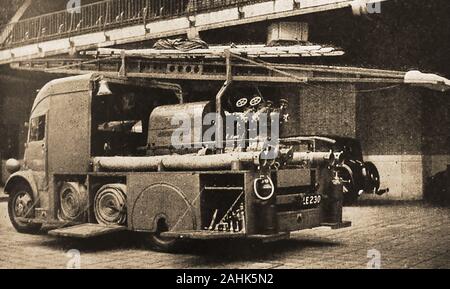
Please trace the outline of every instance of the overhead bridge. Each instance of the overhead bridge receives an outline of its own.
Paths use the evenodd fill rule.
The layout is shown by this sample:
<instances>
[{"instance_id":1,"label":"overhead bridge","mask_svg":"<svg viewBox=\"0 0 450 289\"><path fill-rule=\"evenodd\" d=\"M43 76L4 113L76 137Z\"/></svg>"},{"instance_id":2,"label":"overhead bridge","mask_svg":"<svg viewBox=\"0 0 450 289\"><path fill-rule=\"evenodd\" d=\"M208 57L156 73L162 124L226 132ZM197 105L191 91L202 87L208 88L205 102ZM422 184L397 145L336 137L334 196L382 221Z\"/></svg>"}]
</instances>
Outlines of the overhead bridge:
<instances>
[{"instance_id":1,"label":"overhead bridge","mask_svg":"<svg viewBox=\"0 0 450 289\"><path fill-rule=\"evenodd\" d=\"M346 8L352 8L354 13L358 14L374 3L381 2L388 0L108 0L82 6L78 9L60 11L10 23L3 27L0 39L0 65L14 62L64 54L72 54L77 51L144 41L150 39L180 35L195 35L201 31L277 19L330 10Z\"/></svg>"}]
</instances>

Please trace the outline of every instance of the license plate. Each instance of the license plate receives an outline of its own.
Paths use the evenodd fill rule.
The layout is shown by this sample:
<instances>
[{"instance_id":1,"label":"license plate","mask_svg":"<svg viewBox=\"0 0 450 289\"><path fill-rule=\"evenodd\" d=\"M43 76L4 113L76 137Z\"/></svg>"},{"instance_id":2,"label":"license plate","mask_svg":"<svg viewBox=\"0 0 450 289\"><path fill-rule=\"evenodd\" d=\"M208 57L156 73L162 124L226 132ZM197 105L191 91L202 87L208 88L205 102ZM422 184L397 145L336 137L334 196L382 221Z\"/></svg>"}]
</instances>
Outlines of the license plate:
<instances>
[{"instance_id":1,"label":"license plate","mask_svg":"<svg viewBox=\"0 0 450 289\"><path fill-rule=\"evenodd\" d=\"M321 200L321 195L305 195L307 196L303 196L302 201L302 205L307 206L313 205L317 205L320 204Z\"/></svg>"}]
</instances>

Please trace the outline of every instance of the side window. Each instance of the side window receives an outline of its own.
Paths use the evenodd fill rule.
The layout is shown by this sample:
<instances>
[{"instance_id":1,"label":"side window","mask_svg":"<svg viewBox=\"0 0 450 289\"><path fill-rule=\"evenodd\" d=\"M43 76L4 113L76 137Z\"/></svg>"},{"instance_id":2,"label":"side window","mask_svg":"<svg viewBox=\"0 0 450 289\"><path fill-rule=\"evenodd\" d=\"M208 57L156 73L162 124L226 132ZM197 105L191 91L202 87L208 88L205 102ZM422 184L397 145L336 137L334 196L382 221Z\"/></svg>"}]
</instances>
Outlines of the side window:
<instances>
[{"instance_id":1,"label":"side window","mask_svg":"<svg viewBox=\"0 0 450 289\"><path fill-rule=\"evenodd\" d=\"M46 119L45 115L41 115L43 116L36 117L32 119L31 118L30 129L30 133L29 142L40 141L44 139L45 135Z\"/></svg>"}]
</instances>

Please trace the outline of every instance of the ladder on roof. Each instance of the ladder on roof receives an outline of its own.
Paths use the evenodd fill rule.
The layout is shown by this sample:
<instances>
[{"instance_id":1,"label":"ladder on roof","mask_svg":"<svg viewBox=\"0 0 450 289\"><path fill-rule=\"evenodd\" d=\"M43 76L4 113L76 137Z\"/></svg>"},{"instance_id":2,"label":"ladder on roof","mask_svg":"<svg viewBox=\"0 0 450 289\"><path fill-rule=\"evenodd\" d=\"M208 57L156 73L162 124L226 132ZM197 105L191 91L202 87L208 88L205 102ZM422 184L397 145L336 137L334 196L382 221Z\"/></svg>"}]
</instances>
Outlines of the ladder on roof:
<instances>
[{"instance_id":1,"label":"ladder on roof","mask_svg":"<svg viewBox=\"0 0 450 289\"><path fill-rule=\"evenodd\" d=\"M423 74L419 72L409 72L352 67L348 67L302 64L298 64L298 59L302 57L321 57L343 55L344 51L330 46L312 45L302 45L270 47L263 45L248 45L244 46L213 46L207 49L196 49L189 51L147 49L135 50L104 49L84 52L80 58L64 59L41 59L17 62L10 65L13 69L39 71L64 75L73 75L100 72L107 75L180 81L225 81L230 77L236 82L273 83L354 83L398 85L405 84L424 86L436 90L445 91L450 88L450 80L431 74Z\"/></svg>"}]
</instances>

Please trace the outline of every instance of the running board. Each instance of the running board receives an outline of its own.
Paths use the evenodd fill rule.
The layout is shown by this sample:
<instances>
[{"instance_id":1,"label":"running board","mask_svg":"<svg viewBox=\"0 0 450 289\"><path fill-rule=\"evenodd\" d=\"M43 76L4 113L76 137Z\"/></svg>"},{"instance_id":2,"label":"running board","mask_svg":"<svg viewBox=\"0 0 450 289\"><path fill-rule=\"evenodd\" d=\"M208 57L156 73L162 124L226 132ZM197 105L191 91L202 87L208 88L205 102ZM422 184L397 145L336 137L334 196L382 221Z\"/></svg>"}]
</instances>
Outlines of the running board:
<instances>
[{"instance_id":1,"label":"running board","mask_svg":"<svg viewBox=\"0 0 450 289\"><path fill-rule=\"evenodd\" d=\"M352 225L351 221L342 221L344 222L336 223L322 223L319 225L329 227L332 229L340 229L350 227Z\"/></svg>"},{"instance_id":2,"label":"running board","mask_svg":"<svg viewBox=\"0 0 450 289\"><path fill-rule=\"evenodd\" d=\"M79 225L79 223L58 220L52 219L31 218L19 217L17 217L16 220L23 223L30 224L39 224L44 225L61 228L64 227Z\"/></svg>"},{"instance_id":3,"label":"running board","mask_svg":"<svg viewBox=\"0 0 450 289\"><path fill-rule=\"evenodd\" d=\"M197 239L201 240L216 239L240 238L242 238L246 237L246 233L236 232L222 232L202 230L196 230L198 231L193 230L195 231L179 231L165 232L161 233L161 236L164 237L176 238L185 239Z\"/></svg>"},{"instance_id":4,"label":"running board","mask_svg":"<svg viewBox=\"0 0 450 289\"><path fill-rule=\"evenodd\" d=\"M244 238L256 240L260 240L263 242L270 242L288 239L290 235L288 232L272 234L268 235L263 235L259 234L249 235L243 232L222 232L202 230L195 230L193 231L181 231L165 232L161 233L162 238L163 237L177 238L184 239L193 239L202 240L221 239Z\"/></svg>"},{"instance_id":5,"label":"running board","mask_svg":"<svg viewBox=\"0 0 450 289\"><path fill-rule=\"evenodd\" d=\"M69 237L85 239L95 237L101 236L113 233L127 230L127 226L105 226L105 225L86 223L88 224L83 224L69 227L61 228L52 230L48 232L49 235L63 237Z\"/></svg>"}]
</instances>

